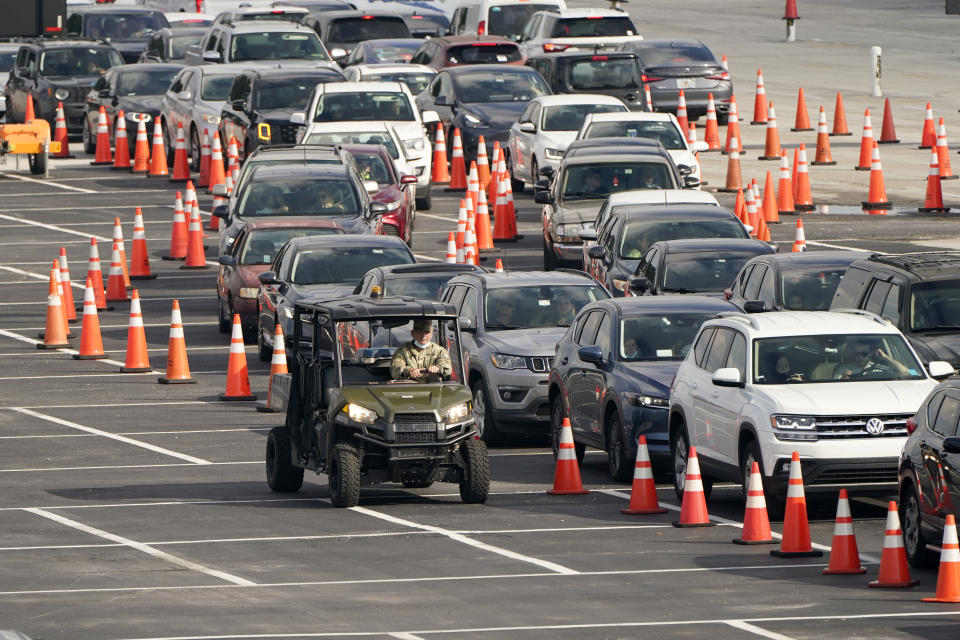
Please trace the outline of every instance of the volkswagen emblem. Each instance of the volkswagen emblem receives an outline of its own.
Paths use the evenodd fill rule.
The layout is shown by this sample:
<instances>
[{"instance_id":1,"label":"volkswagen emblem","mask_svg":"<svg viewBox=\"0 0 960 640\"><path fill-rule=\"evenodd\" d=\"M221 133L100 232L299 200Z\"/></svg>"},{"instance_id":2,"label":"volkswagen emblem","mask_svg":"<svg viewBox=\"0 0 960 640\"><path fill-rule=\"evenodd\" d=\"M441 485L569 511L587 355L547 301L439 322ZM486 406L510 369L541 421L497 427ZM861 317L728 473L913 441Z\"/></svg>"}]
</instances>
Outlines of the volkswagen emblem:
<instances>
[{"instance_id":1,"label":"volkswagen emblem","mask_svg":"<svg viewBox=\"0 0 960 640\"><path fill-rule=\"evenodd\" d=\"M885 426L883 421L878 418L871 418L866 422L865 429L869 434L874 436L882 434Z\"/></svg>"}]
</instances>

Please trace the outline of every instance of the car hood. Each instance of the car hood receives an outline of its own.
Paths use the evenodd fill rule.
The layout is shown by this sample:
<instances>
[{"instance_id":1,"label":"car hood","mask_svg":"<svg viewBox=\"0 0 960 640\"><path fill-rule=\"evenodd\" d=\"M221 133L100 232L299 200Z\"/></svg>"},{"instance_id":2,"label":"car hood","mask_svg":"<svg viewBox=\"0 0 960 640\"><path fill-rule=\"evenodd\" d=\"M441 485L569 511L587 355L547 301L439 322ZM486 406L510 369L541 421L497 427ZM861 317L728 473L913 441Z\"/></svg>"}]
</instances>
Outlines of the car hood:
<instances>
[{"instance_id":1,"label":"car hood","mask_svg":"<svg viewBox=\"0 0 960 640\"><path fill-rule=\"evenodd\" d=\"M158 95L154 96L126 96L119 99L119 106L126 112L145 112L154 115L158 114L161 109L162 96Z\"/></svg>"},{"instance_id":2,"label":"car hood","mask_svg":"<svg viewBox=\"0 0 960 640\"><path fill-rule=\"evenodd\" d=\"M562 150L566 150L569 145L577 138L578 131L545 131L541 130L539 135L544 146L548 148L553 148Z\"/></svg>"},{"instance_id":3,"label":"car hood","mask_svg":"<svg viewBox=\"0 0 960 640\"><path fill-rule=\"evenodd\" d=\"M471 400L469 392L462 384L435 384L412 384L378 385L342 388L344 400L376 410L379 415L392 422L395 413L421 413L436 412L441 418L452 405Z\"/></svg>"},{"instance_id":4,"label":"car hood","mask_svg":"<svg viewBox=\"0 0 960 640\"><path fill-rule=\"evenodd\" d=\"M53 84L60 88L83 87L92 87L101 76L98 73L93 75L75 76L48 76L51 78L56 78Z\"/></svg>"},{"instance_id":5,"label":"car hood","mask_svg":"<svg viewBox=\"0 0 960 640\"><path fill-rule=\"evenodd\" d=\"M552 356L555 352L556 345L567 329L566 327L550 327L535 329L498 330L485 332L483 338L492 350L512 355L527 356Z\"/></svg>"},{"instance_id":6,"label":"car hood","mask_svg":"<svg viewBox=\"0 0 960 640\"><path fill-rule=\"evenodd\" d=\"M870 381L811 383L807 384L759 385L755 388L764 390L778 407L778 412L801 415L862 415L903 414L915 412L931 389L938 384L932 379L909 381Z\"/></svg>"},{"instance_id":7,"label":"car hood","mask_svg":"<svg viewBox=\"0 0 960 640\"><path fill-rule=\"evenodd\" d=\"M635 382L634 388L648 394L665 398L669 397L670 386L680 365L681 360L661 362L636 362L622 363L625 377Z\"/></svg>"},{"instance_id":8,"label":"car hood","mask_svg":"<svg viewBox=\"0 0 960 640\"><path fill-rule=\"evenodd\" d=\"M326 299L333 299L349 295L354 291L357 283L338 283L334 284L296 285L291 285L285 295L291 307L294 302L308 298L319 297Z\"/></svg>"},{"instance_id":9,"label":"car hood","mask_svg":"<svg viewBox=\"0 0 960 640\"><path fill-rule=\"evenodd\" d=\"M914 334L909 337L911 341L924 361L933 360L942 360L948 362L956 367L960 362L960 333L931 333L929 334Z\"/></svg>"},{"instance_id":10,"label":"car hood","mask_svg":"<svg viewBox=\"0 0 960 640\"><path fill-rule=\"evenodd\" d=\"M290 125L290 116L297 110L290 108L285 108L283 109L268 109L260 110L259 113L262 121L270 123L272 125Z\"/></svg>"},{"instance_id":11,"label":"car hood","mask_svg":"<svg viewBox=\"0 0 960 640\"><path fill-rule=\"evenodd\" d=\"M471 114L486 122L501 125L506 127L512 124L523 110L528 103L525 101L517 101L515 102L479 103L469 103L463 106L463 112Z\"/></svg>"},{"instance_id":12,"label":"car hood","mask_svg":"<svg viewBox=\"0 0 960 640\"><path fill-rule=\"evenodd\" d=\"M259 287L260 285L258 278L259 274L264 272L270 269L271 264L256 264L252 265L238 265L234 267L234 272L241 282L241 286L246 287Z\"/></svg>"},{"instance_id":13,"label":"car hood","mask_svg":"<svg viewBox=\"0 0 960 640\"><path fill-rule=\"evenodd\" d=\"M575 200L571 202L564 202L562 206L558 211L558 215L557 219L558 223L571 224L573 223L594 222L605 198L601 198L582 200Z\"/></svg>"},{"instance_id":14,"label":"car hood","mask_svg":"<svg viewBox=\"0 0 960 640\"><path fill-rule=\"evenodd\" d=\"M403 191L396 185L390 184L385 187L371 196L371 201L386 203L391 203L398 200L402 201L403 195Z\"/></svg>"}]
</instances>

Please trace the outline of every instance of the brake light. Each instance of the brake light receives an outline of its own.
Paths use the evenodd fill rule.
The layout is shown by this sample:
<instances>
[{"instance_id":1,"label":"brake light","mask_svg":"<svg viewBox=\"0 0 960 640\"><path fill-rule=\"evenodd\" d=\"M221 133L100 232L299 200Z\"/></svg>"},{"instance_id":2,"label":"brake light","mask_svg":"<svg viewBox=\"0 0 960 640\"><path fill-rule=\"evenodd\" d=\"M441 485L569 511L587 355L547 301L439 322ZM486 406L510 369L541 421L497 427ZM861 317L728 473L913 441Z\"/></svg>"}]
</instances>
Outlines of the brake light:
<instances>
[{"instance_id":1,"label":"brake light","mask_svg":"<svg viewBox=\"0 0 960 640\"><path fill-rule=\"evenodd\" d=\"M374 19L375 16L371 15L366 15L362 16L362 19L366 20L370 20Z\"/></svg>"},{"instance_id":2,"label":"brake light","mask_svg":"<svg viewBox=\"0 0 960 640\"><path fill-rule=\"evenodd\" d=\"M46 27L45 31L50 32L60 32L63 30L62 27Z\"/></svg>"},{"instance_id":3,"label":"brake light","mask_svg":"<svg viewBox=\"0 0 960 640\"><path fill-rule=\"evenodd\" d=\"M655 82L663 80L663 78L661 77L648 76L644 74L640 76L643 82Z\"/></svg>"},{"instance_id":4,"label":"brake light","mask_svg":"<svg viewBox=\"0 0 960 640\"><path fill-rule=\"evenodd\" d=\"M409 17L412 19L423 19L423 16L414 14Z\"/></svg>"},{"instance_id":5,"label":"brake light","mask_svg":"<svg viewBox=\"0 0 960 640\"><path fill-rule=\"evenodd\" d=\"M542 46L544 52L562 52L566 50L570 45L566 44L548 43L544 43Z\"/></svg>"},{"instance_id":6,"label":"brake light","mask_svg":"<svg viewBox=\"0 0 960 640\"><path fill-rule=\"evenodd\" d=\"M271 13L274 14L282 14L285 12L282 10L272 10Z\"/></svg>"},{"instance_id":7,"label":"brake light","mask_svg":"<svg viewBox=\"0 0 960 640\"><path fill-rule=\"evenodd\" d=\"M478 25L478 27L477 31L478 35L485 35L485 30L486 24L485 20L481 20Z\"/></svg>"},{"instance_id":8,"label":"brake light","mask_svg":"<svg viewBox=\"0 0 960 640\"><path fill-rule=\"evenodd\" d=\"M911 417L906 420L905 424L908 435L913 433L917 429L917 424L913 417Z\"/></svg>"},{"instance_id":9,"label":"brake light","mask_svg":"<svg viewBox=\"0 0 960 640\"><path fill-rule=\"evenodd\" d=\"M707 76L706 79L717 80L729 80L730 78L729 73L724 71L717 75Z\"/></svg>"},{"instance_id":10,"label":"brake light","mask_svg":"<svg viewBox=\"0 0 960 640\"><path fill-rule=\"evenodd\" d=\"M471 45L475 47L490 46L498 46L499 44L500 43L490 42L479 42L478 43L474 43Z\"/></svg>"},{"instance_id":11,"label":"brake light","mask_svg":"<svg viewBox=\"0 0 960 640\"><path fill-rule=\"evenodd\" d=\"M603 16L588 16L586 19L590 20L595 19L603 19Z\"/></svg>"},{"instance_id":12,"label":"brake light","mask_svg":"<svg viewBox=\"0 0 960 640\"><path fill-rule=\"evenodd\" d=\"M592 55L591 60L596 61L606 61L608 60L608 56L593 56Z\"/></svg>"}]
</instances>

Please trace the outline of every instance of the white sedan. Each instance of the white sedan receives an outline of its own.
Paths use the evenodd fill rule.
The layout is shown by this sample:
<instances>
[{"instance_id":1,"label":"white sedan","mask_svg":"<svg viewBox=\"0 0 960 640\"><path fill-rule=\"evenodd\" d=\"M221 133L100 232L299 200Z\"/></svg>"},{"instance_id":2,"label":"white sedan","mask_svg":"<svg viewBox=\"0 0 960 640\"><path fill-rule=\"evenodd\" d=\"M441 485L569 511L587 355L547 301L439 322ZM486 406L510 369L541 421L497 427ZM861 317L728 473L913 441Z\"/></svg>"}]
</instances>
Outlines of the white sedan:
<instances>
[{"instance_id":1,"label":"white sedan","mask_svg":"<svg viewBox=\"0 0 960 640\"><path fill-rule=\"evenodd\" d=\"M539 96L530 101L510 130L507 145L507 162L512 178L512 188L516 191L521 191L525 183L533 184L537 181L539 170L545 167L556 168L568 146L576 137L581 126L588 114L629 112L627 106L617 98L598 94L568 94L560 95Z\"/></svg>"}]
</instances>

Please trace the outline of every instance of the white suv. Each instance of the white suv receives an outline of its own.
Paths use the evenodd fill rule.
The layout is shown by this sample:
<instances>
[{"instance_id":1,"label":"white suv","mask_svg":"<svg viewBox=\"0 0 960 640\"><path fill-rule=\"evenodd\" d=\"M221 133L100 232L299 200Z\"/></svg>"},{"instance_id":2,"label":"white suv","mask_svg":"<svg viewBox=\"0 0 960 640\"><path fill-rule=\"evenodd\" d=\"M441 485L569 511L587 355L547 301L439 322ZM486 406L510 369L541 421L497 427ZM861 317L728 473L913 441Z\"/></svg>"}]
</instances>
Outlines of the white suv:
<instances>
[{"instance_id":1,"label":"white suv","mask_svg":"<svg viewBox=\"0 0 960 640\"><path fill-rule=\"evenodd\" d=\"M940 379L954 373L949 363L933 361L925 371L914 351L897 328L868 311L792 312L758 314L724 313L703 324L693 346L677 372L671 389L669 425L675 489L682 496L689 447L696 446L707 496L714 479L746 483L753 461L759 462L771 517L782 518L792 451L800 452L807 491L836 490L841 487L882 488L896 485L898 459L907 436L906 423Z\"/></svg>"}]
</instances>

